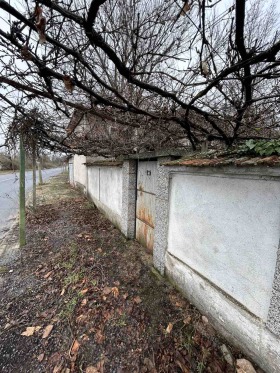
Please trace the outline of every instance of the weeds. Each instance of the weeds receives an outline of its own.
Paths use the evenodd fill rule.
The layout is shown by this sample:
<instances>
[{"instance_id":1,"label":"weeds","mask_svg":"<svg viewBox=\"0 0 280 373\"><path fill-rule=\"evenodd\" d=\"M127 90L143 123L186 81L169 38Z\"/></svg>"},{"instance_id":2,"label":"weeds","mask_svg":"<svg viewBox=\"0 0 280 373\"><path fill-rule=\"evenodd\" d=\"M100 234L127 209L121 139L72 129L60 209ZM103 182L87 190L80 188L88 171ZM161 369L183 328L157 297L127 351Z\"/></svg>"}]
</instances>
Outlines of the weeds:
<instances>
[{"instance_id":1,"label":"weeds","mask_svg":"<svg viewBox=\"0 0 280 373\"><path fill-rule=\"evenodd\" d=\"M94 203L90 201L86 201L84 205L84 207L86 210L95 209L96 207Z\"/></svg>"},{"instance_id":2,"label":"weeds","mask_svg":"<svg viewBox=\"0 0 280 373\"><path fill-rule=\"evenodd\" d=\"M115 321L111 324L114 326L121 327L123 327L127 325L127 317L125 313L121 315L120 316L120 317L114 320Z\"/></svg>"},{"instance_id":3,"label":"weeds","mask_svg":"<svg viewBox=\"0 0 280 373\"><path fill-rule=\"evenodd\" d=\"M203 372L205 368L205 366L204 362L199 362L197 365L197 372L199 373L203 373Z\"/></svg>"},{"instance_id":4,"label":"weeds","mask_svg":"<svg viewBox=\"0 0 280 373\"><path fill-rule=\"evenodd\" d=\"M91 281L91 283L94 287L97 286L99 281L98 282L98 278L97 280L95 279Z\"/></svg>"},{"instance_id":5,"label":"weeds","mask_svg":"<svg viewBox=\"0 0 280 373\"><path fill-rule=\"evenodd\" d=\"M4 274L4 273L8 272L8 268L5 266L0 266L0 274Z\"/></svg>"},{"instance_id":6,"label":"weeds","mask_svg":"<svg viewBox=\"0 0 280 373\"><path fill-rule=\"evenodd\" d=\"M73 268L76 263L77 258L78 254L78 249L77 245L73 243L70 247L69 250L69 260L62 263L62 267L66 269L66 270L70 270L73 269Z\"/></svg>"},{"instance_id":7,"label":"weeds","mask_svg":"<svg viewBox=\"0 0 280 373\"><path fill-rule=\"evenodd\" d=\"M193 347L194 347L194 342L193 338L194 334L194 330L192 327L188 327L185 331L184 335L182 335L183 341L182 339L181 346L189 353L187 354L191 355Z\"/></svg>"},{"instance_id":8,"label":"weeds","mask_svg":"<svg viewBox=\"0 0 280 373\"><path fill-rule=\"evenodd\" d=\"M64 284L66 287L70 285L74 285L79 281L82 279L83 275L82 271L77 273L73 272L74 273L70 273L64 280Z\"/></svg>"},{"instance_id":9,"label":"weeds","mask_svg":"<svg viewBox=\"0 0 280 373\"><path fill-rule=\"evenodd\" d=\"M59 313L59 317L62 319L70 318L74 312L75 308L78 303L80 299L80 296L78 295L76 295L68 301L66 303L62 311Z\"/></svg>"}]
</instances>

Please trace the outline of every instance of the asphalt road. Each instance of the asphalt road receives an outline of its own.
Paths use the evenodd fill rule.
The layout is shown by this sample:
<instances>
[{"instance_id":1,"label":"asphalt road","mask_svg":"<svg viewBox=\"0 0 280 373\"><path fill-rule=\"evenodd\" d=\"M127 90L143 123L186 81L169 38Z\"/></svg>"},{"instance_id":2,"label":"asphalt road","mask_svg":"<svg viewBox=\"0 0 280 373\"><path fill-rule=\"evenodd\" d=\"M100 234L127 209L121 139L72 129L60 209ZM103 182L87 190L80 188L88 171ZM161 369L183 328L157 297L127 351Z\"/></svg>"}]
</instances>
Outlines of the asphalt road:
<instances>
[{"instance_id":1,"label":"asphalt road","mask_svg":"<svg viewBox=\"0 0 280 373\"><path fill-rule=\"evenodd\" d=\"M0 236L8 229L11 223L18 212L19 202L19 174L17 171L16 173L4 174L0 174ZM62 168L56 168L54 169L42 170L43 182L51 177L56 175L62 172ZM32 188L32 171L26 171L26 195ZM37 175L37 182L38 180L38 173Z\"/></svg>"}]
</instances>

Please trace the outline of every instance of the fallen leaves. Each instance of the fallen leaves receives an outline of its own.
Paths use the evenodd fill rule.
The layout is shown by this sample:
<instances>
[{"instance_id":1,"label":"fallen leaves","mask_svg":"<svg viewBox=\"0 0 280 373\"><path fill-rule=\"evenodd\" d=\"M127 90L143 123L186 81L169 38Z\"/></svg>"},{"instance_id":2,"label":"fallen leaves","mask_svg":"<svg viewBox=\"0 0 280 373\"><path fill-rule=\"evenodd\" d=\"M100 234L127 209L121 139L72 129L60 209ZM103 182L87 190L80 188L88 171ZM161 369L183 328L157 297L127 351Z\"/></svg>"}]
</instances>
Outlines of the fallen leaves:
<instances>
[{"instance_id":1,"label":"fallen leaves","mask_svg":"<svg viewBox=\"0 0 280 373\"><path fill-rule=\"evenodd\" d=\"M112 287L111 291L114 297L117 298L119 295L119 291L117 287Z\"/></svg>"},{"instance_id":2,"label":"fallen leaves","mask_svg":"<svg viewBox=\"0 0 280 373\"><path fill-rule=\"evenodd\" d=\"M98 369L96 367L92 366L88 366L86 369L86 373L100 373Z\"/></svg>"},{"instance_id":3,"label":"fallen leaves","mask_svg":"<svg viewBox=\"0 0 280 373\"><path fill-rule=\"evenodd\" d=\"M123 295L123 299L127 299L129 294L128 293L124 293Z\"/></svg>"},{"instance_id":4,"label":"fallen leaves","mask_svg":"<svg viewBox=\"0 0 280 373\"><path fill-rule=\"evenodd\" d=\"M183 321L183 322L185 325L189 325L192 319L191 316L187 316Z\"/></svg>"},{"instance_id":5,"label":"fallen leaves","mask_svg":"<svg viewBox=\"0 0 280 373\"><path fill-rule=\"evenodd\" d=\"M53 325L51 324L49 324L44 330L42 338L43 339L49 338L48 337L50 334L53 328Z\"/></svg>"},{"instance_id":6,"label":"fallen leaves","mask_svg":"<svg viewBox=\"0 0 280 373\"><path fill-rule=\"evenodd\" d=\"M101 359L98 363L96 367L94 366L88 366L86 369L86 373L104 373L104 369L105 359Z\"/></svg>"},{"instance_id":7,"label":"fallen leaves","mask_svg":"<svg viewBox=\"0 0 280 373\"><path fill-rule=\"evenodd\" d=\"M80 344L77 339L75 339L72 345L70 352L71 355L76 355L78 352L80 345Z\"/></svg>"},{"instance_id":8,"label":"fallen leaves","mask_svg":"<svg viewBox=\"0 0 280 373\"><path fill-rule=\"evenodd\" d=\"M98 369L100 373L104 373L104 370L105 358L102 358L97 364L97 369Z\"/></svg>"},{"instance_id":9,"label":"fallen leaves","mask_svg":"<svg viewBox=\"0 0 280 373\"><path fill-rule=\"evenodd\" d=\"M169 323L166 329L166 333L170 334L173 328L173 324L171 323Z\"/></svg>"},{"instance_id":10,"label":"fallen leaves","mask_svg":"<svg viewBox=\"0 0 280 373\"><path fill-rule=\"evenodd\" d=\"M106 321L111 319L113 317L114 311L115 310L105 310L103 313L103 317Z\"/></svg>"},{"instance_id":11,"label":"fallen leaves","mask_svg":"<svg viewBox=\"0 0 280 373\"><path fill-rule=\"evenodd\" d=\"M104 287L103 292L102 291L103 295L109 295L111 293L112 289L113 288L108 287Z\"/></svg>"},{"instance_id":12,"label":"fallen leaves","mask_svg":"<svg viewBox=\"0 0 280 373\"><path fill-rule=\"evenodd\" d=\"M92 235L86 232L82 232L82 233L75 235L79 238L83 238L88 241L91 241L92 239Z\"/></svg>"},{"instance_id":13,"label":"fallen leaves","mask_svg":"<svg viewBox=\"0 0 280 373\"><path fill-rule=\"evenodd\" d=\"M209 322L207 317L203 315L202 317L202 321L204 324L208 324L208 322Z\"/></svg>"},{"instance_id":14,"label":"fallen leaves","mask_svg":"<svg viewBox=\"0 0 280 373\"><path fill-rule=\"evenodd\" d=\"M176 295L173 291L172 293L170 293L168 297L169 297L170 302L177 308L182 309L186 307L186 300L177 294Z\"/></svg>"},{"instance_id":15,"label":"fallen leaves","mask_svg":"<svg viewBox=\"0 0 280 373\"><path fill-rule=\"evenodd\" d=\"M119 289L116 287L110 287L106 286L106 288L105 286L102 292L102 294L106 296L112 293L115 298L117 298L119 295Z\"/></svg>"},{"instance_id":16,"label":"fallen leaves","mask_svg":"<svg viewBox=\"0 0 280 373\"><path fill-rule=\"evenodd\" d=\"M105 336L103 335L101 330L99 329L98 329L95 334L95 338L94 336L96 343L101 344L104 342L105 338Z\"/></svg>"},{"instance_id":17,"label":"fallen leaves","mask_svg":"<svg viewBox=\"0 0 280 373\"><path fill-rule=\"evenodd\" d=\"M49 372L56 373L70 373L70 369L66 366L68 365L64 354L60 352L55 352L49 357L47 361L48 369L47 371Z\"/></svg>"},{"instance_id":18,"label":"fallen leaves","mask_svg":"<svg viewBox=\"0 0 280 373\"><path fill-rule=\"evenodd\" d=\"M133 301L137 304L139 304L143 301L142 300L139 296L135 296L137 297L134 297Z\"/></svg>"},{"instance_id":19,"label":"fallen leaves","mask_svg":"<svg viewBox=\"0 0 280 373\"><path fill-rule=\"evenodd\" d=\"M51 275L53 271L50 271L42 277L46 278L44 279L48 279Z\"/></svg>"},{"instance_id":20,"label":"fallen leaves","mask_svg":"<svg viewBox=\"0 0 280 373\"><path fill-rule=\"evenodd\" d=\"M71 362L71 372L74 372L75 368L75 363L77 359L78 353L79 347L80 349L80 344L77 339L75 339L72 344L70 349L69 354Z\"/></svg>"},{"instance_id":21,"label":"fallen leaves","mask_svg":"<svg viewBox=\"0 0 280 373\"><path fill-rule=\"evenodd\" d=\"M76 319L76 323L81 325L85 324L88 318L88 316L84 314L80 314Z\"/></svg>"},{"instance_id":22,"label":"fallen leaves","mask_svg":"<svg viewBox=\"0 0 280 373\"><path fill-rule=\"evenodd\" d=\"M45 354L43 353L41 353L37 358L38 361L41 362L43 361Z\"/></svg>"},{"instance_id":23,"label":"fallen leaves","mask_svg":"<svg viewBox=\"0 0 280 373\"><path fill-rule=\"evenodd\" d=\"M87 298L84 298L81 303L81 306L84 306L82 307L86 306L87 302L88 302Z\"/></svg>"},{"instance_id":24,"label":"fallen leaves","mask_svg":"<svg viewBox=\"0 0 280 373\"><path fill-rule=\"evenodd\" d=\"M189 368L185 365L185 360L181 354L180 355L179 351L176 351L176 357L175 362L177 366L181 369L182 373L189 373L191 372Z\"/></svg>"},{"instance_id":25,"label":"fallen leaves","mask_svg":"<svg viewBox=\"0 0 280 373\"><path fill-rule=\"evenodd\" d=\"M53 317L56 313L56 308L54 307L55 308L50 308L45 310L41 312L38 316L40 319L44 319L48 318L49 319Z\"/></svg>"},{"instance_id":26,"label":"fallen leaves","mask_svg":"<svg viewBox=\"0 0 280 373\"><path fill-rule=\"evenodd\" d=\"M41 329L41 326L32 326L30 327L26 327L26 330L22 333L21 334L22 336L26 336L28 337L33 335L33 334Z\"/></svg>"},{"instance_id":27,"label":"fallen leaves","mask_svg":"<svg viewBox=\"0 0 280 373\"><path fill-rule=\"evenodd\" d=\"M66 368L64 368L65 363L64 362L63 360L55 366L52 373L70 373L70 369Z\"/></svg>"}]
</instances>

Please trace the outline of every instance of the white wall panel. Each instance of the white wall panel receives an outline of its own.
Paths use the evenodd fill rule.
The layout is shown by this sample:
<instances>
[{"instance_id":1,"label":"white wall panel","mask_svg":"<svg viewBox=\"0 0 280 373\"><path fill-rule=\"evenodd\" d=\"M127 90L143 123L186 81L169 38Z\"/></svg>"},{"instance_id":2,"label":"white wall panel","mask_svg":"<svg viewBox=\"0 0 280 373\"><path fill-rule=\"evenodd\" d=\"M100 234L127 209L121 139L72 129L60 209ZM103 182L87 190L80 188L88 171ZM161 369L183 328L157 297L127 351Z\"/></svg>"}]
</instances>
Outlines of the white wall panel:
<instances>
[{"instance_id":1,"label":"white wall panel","mask_svg":"<svg viewBox=\"0 0 280 373\"><path fill-rule=\"evenodd\" d=\"M203 176L184 174L172 175L169 211L168 251L177 258L224 291L261 319L266 320L270 303L279 239L280 217L280 183L276 181L227 177Z\"/></svg>"}]
</instances>

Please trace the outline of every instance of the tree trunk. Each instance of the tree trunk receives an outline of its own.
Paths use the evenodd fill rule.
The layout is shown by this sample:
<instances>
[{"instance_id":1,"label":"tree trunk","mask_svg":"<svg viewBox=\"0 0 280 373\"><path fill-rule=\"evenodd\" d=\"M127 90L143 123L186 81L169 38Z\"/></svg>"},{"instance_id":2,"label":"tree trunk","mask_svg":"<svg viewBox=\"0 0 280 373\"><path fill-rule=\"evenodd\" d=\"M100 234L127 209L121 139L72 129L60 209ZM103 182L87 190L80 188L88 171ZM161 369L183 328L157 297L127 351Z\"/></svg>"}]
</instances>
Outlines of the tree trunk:
<instances>
[{"instance_id":1,"label":"tree trunk","mask_svg":"<svg viewBox=\"0 0 280 373\"><path fill-rule=\"evenodd\" d=\"M20 188L19 199L20 197L19 203L20 207L19 222L19 241L20 247L24 246L26 244L26 240L25 219L25 152L24 150L22 137L20 137Z\"/></svg>"}]
</instances>

